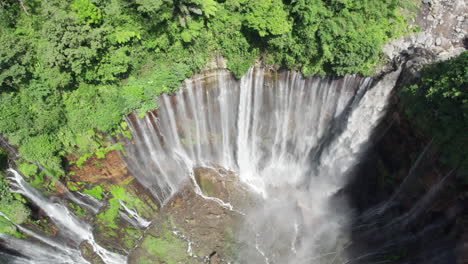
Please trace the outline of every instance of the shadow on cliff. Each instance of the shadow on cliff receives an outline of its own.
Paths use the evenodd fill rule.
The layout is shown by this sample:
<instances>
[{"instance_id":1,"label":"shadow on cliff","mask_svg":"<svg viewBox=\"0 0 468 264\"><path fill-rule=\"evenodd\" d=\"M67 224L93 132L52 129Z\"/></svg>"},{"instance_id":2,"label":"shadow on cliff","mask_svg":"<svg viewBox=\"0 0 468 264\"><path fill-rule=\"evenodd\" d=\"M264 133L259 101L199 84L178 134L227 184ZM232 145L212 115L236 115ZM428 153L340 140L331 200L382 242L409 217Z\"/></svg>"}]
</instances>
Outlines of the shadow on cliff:
<instances>
[{"instance_id":1,"label":"shadow on cliff","mask_svg":"<svg viewBox=\"0 0 468 264\"><path fill-rule=\"evenodd\" d=\"M349 197L355 213L352 224L352 242L347 249L349 257L348 263L365 264L369 263L430 264L467 264L467 234L466 230L468 210L468 188L454 176L461 172L454 168L448 168L438 162L438 153L432 146L432 140L423 135L419 135L412 127L400 108L398 94L394 95L390 103L389 110L381 125L377 130L373 139L373 145L364 156L363 161L356 167L351 181L344 191ZM418 77L418 68L413 64L405 65L395 90L396 92L411 81ZM423 50L417 50L405 54L407 60L427 58L432 55Z\"/></svg>"}]
</instances>

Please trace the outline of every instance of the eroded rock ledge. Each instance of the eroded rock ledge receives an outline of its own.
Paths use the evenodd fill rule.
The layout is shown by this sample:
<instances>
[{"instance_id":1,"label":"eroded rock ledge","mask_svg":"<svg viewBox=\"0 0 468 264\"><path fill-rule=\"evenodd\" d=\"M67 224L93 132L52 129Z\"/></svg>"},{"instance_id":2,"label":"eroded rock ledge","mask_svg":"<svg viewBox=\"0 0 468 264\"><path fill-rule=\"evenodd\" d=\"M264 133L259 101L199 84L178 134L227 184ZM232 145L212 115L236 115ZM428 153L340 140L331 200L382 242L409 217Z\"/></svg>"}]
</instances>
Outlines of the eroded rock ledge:
<instances>
[{"instance_id":1,"label":"eroded rock ledge","mask_svg":"<svg viewBox=\"0 0 468 264\"><path fill-rule=\"evenodd\" d=\"M468 18L466 17L468 13L468 3L464 0L423 0L417 15L411 23L412 28L418 27L419 32L393 41L383 47L384 54L391 60L396 57L402 52L406 50L411 50L415 48L421 48L426 49L435 54L437 60L445 60L451 57L456 56L465 50L467 43L466 37L468 26Z\"/></svg>"},{"instance_id":2,"label":"eroded rock ledge","mask_svg":"<svg viewBox=\"0 0 468 264\"><path fill-rule=\"evenodd\" d=\"M205 198L195 192L195 185L190 181L160 210L138 246L130 253L129 263L226 263L234 258L236 249L240 247L235 237L235 230L238 230L242 217L242 208L251 203L253 195L243 186L232 172L219 168L196 168L194 171L196 180L204 195L222 200L226 204L232 205L232 209L216 201Z\"/></svg>"}]
</instances>

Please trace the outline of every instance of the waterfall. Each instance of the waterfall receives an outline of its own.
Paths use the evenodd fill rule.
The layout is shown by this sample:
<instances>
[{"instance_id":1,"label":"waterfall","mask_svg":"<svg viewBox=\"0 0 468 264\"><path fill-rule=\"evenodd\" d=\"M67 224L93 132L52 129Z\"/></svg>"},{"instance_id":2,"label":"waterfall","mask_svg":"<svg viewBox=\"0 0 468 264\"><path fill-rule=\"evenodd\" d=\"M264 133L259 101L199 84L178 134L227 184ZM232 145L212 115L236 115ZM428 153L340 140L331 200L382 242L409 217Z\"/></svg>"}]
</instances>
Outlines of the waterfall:
<instances>
[{"instance_id":1,"label":"waterfall","mask_svg":"<svg viewBox=\"0 0 468 264\"><path fill-rule=\"evenodd\" d=\"M19 173L11 168L8 171L10 175L9 179L11 183L13 192L20 193L41 209L57 227L59 231L58 236L53 238L40 234L18 225L16 225L19 230L40 242L39 244L17 239L0 233L0 240L3 240L6 247L18 252L27 258L13 257L9 260L15 263L81 263L89 263L81 255L79 248L81 243L85 242L89 243L95 252L100 256L104 263L109 264L117 264L126 263L126 257L106 250L96 243L92 231L91 226L79 219L62 204L57 202L52 202L51 199L45 197L37 190L27 184Z\"/></svg>"},{"instance_id":2,"label":"waterfall","mask_svg":"<svg viewBox=\"0 0 468 264\"><path fill-rule=\"evenodd\" d=\"M186 81L179 91L171 95L162 95L159 99L159 108L142 118L133 113L126 118L134 138L126 144L126 161L131 172L164 205L192 177L194 168L219 166L235 172L240 180L263 198L254 208L246 208L244 227L239 232L239 238L248 245L239 255L240 262L250 263L340 263L347 241L347 227L348 211L346 201L335 194L346 184L348 173L358 161L374 128L384 112L387 101L398 77L399 71L386 74L380 81L354 76L339 78L304 78L297 72L269 72L259 68L251 68L240 81L235 80L229 72L221 71L205 76L198 76Z\"/></svg>"}]
</instances>

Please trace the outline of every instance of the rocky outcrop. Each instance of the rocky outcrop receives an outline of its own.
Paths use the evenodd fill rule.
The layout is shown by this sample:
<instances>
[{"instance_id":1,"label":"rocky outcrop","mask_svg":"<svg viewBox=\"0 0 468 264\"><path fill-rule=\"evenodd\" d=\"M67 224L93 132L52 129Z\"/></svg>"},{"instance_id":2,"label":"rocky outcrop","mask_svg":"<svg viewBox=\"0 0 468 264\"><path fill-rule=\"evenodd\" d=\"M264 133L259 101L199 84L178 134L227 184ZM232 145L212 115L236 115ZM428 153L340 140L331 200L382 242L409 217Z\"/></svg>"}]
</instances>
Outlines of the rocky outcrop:
<instances>
[{"instance_id":1,"label":"rocky outcrop","mask_svg":"<svg viewBox=\"0 0 468 264\"><path fill-rule=\"evenodd\" d=\"M243 184L242 184L237 176L234 172L226 170L220 167L216 168L194 168L195 179L202 192L208 196L217 198L228 204L232 205L235 208L246 208L253 203L254 194Z\"/></svg>"},{"instance_id":2,"label":"rocky outcrop","mask_svg":"<svg viewBox=\"0 0 468 264\"><path fill-rule=\"evenodd\" d=\"M83 257L90 262L94 264L105 264L97 253L95 252L94 251L92 247L87 241L83 241L80 246L80 250Z\"/></svg>"},{"instance_id":3,"label":"rocky outcrop","mask_svg":"<svg viewBox=\"0 0 468 264\"><path fill-rule=\"evenodd\" d=\"M399 55L403 51L416 48L426 49L435 54L438 60L444 60L457 55L464 51L467 44L466 36L468 28L468 5L466 1L462 0L427 0L423 1L416 17L412 20L411 25L413 29L419 29L417 33L411 34L409 36L395 40L383 47L384 54L391 60Z\"/></svg>"},{"instance_id":4,"label":"rocky outcrop","mask_svg":"<svg viewBox=\"0 0 468 264\"><path fill-rule=\"evenodd\" d=\"M250 195L248 191L233 173L219 168L196 168L194 172L197 183L205 196L203 197L195 192L195 186L191 183L187 183L160 211L136 249L131 252L129 259L129 263L140 263L144 260L153 263L226 263L234 258L234 254L239 246L234 234L241 220L242 215L240 205L248 203ZM232 209L210 198L216 198L227 204L233 205Z\"/></svg>"}]
</instances>

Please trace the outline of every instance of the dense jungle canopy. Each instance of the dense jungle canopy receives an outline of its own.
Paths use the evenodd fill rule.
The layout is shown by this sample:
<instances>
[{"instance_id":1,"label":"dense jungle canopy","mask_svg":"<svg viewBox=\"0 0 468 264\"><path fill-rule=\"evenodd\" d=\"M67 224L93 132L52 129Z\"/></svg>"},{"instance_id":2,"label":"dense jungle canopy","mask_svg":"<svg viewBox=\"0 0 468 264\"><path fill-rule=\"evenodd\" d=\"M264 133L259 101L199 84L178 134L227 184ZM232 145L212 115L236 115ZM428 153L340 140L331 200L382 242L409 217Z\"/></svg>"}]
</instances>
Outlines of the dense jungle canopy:
<instances>
[{"instance_id":1,"label":"dense jungle canopy","mask_svg":"<svg viewBox=\"0 0 468 264\"><path fill-rule=\"evenodd\" d=\"M144 112L157 107L154 99L158 94L178 89L180 81L201 70L214 55L219 54L227 58L227 67L239 78L258 58L268 65L278 65L302 71L305 75L320 74L370 74L382 61L381 46L390 39L405 33L405 17L402 12L403 2L398 0L385 1L375 0L350 1L346 0L257 0L253 1L237 0L218 1L212 0L118 0L30 1L2 0L0 5L0 132L14 145L20 146L19 153L23 159L39 163L58 174L63 174L61 158L69 153L79 156L93 152L103 143L100 132L111 133L121 129L122 116L134 110Z\"/></svg>"}]
</instances>

